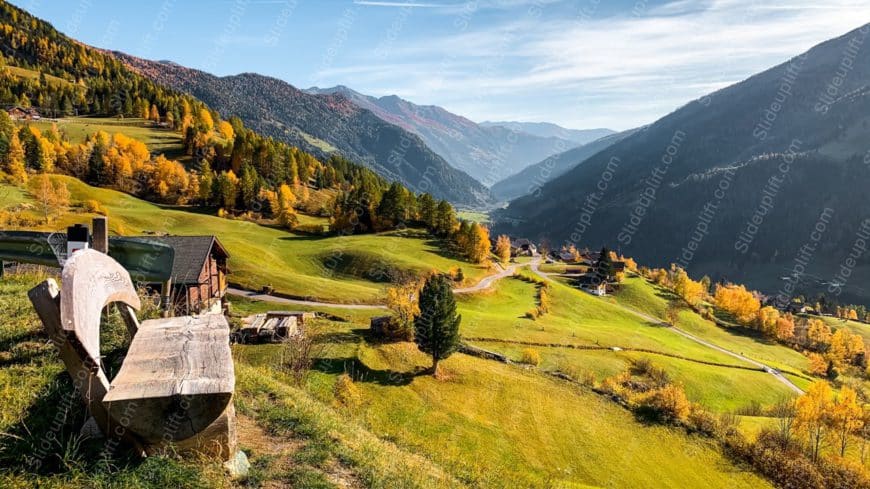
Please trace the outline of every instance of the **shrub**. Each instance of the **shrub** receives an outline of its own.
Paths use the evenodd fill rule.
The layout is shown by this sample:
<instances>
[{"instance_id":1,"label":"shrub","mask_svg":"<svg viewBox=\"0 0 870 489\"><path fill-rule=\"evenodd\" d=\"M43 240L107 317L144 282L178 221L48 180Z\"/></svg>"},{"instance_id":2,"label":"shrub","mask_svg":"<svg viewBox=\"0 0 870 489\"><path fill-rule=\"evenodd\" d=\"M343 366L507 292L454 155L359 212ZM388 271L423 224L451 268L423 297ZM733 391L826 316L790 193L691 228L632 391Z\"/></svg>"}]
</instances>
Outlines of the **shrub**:
<instances>
[{"instance_id":1,"label":"shrub","mask_svg":"<svg viewBox=\"0 0 870 489\"><path fill-rule=\"evenodd\" d=\"M656 389L638 396L637 401L638 412L643 416L651 419L663 421L685 421L689 415L691 406L683 390L680 386L669 384L669 385Z\"/></svg>"},{"instance_id":2,"label":"shrub","mask_svg":"<svg viewBox=\"0 0 870 489\"><path fill-rule=\"evenodd\" d=\"M336 380L333 391L336 401L340 405L347 408L354 409L360 406L362 402L362 394L359 389L354 383L352 378L346 373L339 376Z\"/></svg>"},{"instance_id":3,"label":"shrub","mask_svg":"<svg viewBox=\"0 0 870 489\"><path fill-rule=\"evenodd\" d=\"M83 205L85 212L103 215L107 215L107 211L103 205L98 201L93 199L89 199L84 201Z\"/></svg>"},{"instance_id":4,"label":"shrub","mask_svg":"<svg viewBox=\"0 0 870 489\"><path fill-rule=\"evenodd\" d=\"M522 353L521 362L526 364L535 366L539 366L541 362L541 357L540 353L536 350L531 348L525 348Z\"/></svg>"},{"instance_id":5,"label":"shrub","mask_svg":"<svg viewBox=\"0 0 870 489\"><path fill-rule=\"evenodd\" d=\"M535 320L541 315L540 312L539 308L535 308L530 310L525 313L525 317L529 319Z\"/></svg>"},{"instance_id":6,"label":"shrub","mask_svg":"<svg viewBox=\"0 0 870 489\"><path fill-rule=\"evenodd\" d=\"M281 356L281 363L289 372L294 381L297 385L301 385L307 376L313 363L315 358L322 352L322 344L316 341L316 338L310 335L301 333L290 336L283 341L283 348Z\"/></svg>"},{"instance_id":7,"label":"shrub","mask_svg":"<svg viewBox=\"0 0 870 489\"><path fill-rule=\"evenodd\" d=\"M687 422L692 429L701 433L708 435L713 435L717 430L719 425L715 416L698 404L692 404L687 418Z\"/></svg>"}]
</instances>

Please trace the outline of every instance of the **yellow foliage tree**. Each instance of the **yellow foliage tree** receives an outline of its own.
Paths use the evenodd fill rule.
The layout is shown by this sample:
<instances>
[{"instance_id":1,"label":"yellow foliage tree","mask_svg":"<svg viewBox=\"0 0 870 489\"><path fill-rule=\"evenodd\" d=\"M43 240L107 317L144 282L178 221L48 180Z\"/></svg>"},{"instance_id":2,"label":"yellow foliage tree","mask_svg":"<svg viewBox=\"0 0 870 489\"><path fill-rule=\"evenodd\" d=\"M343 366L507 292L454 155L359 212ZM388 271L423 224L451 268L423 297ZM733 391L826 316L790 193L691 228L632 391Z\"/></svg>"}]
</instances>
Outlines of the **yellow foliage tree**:
<instances>
[{"instance_id":1,"label":"yellow foliage tree","mask_svg":"<svg viewBox=\"0 0 870 489\"><path fill-rule=\"evenodd\" d=\"M417 299L422 285L418 281L400 285L398 285L387 289L386 305L393 313L393 322L390 334L393 338L408 341L413 340L414 330L414 320L420 313L419 304Z\"/></svg>"},{"instance_id":2,"label":"yellow foliage tree","mask_svg":"<svg viewBox=\"0 0 870 489\"><path fill-rule=\"evenodd\" d=\"M820 354L814 352L810 352L807 356L808 357L809 365L808 369L811 374L819 376L824 376L827 374L828 364L827 360Z\"/></svg>"},{"instance_id":3,"label":"yellow foliage tree","mask_svg":"<svg viewBox=\"0 0 870 489\"><path fill-rule=\"evenodd\" d=\"M689 304L694 307L700 305L704 298L705 293L704 286L699 282L693 281L682 268L672 264L670 276L670 281L673 287L675 293L685 300Z\"/></svg>"},{"instance_id":4,"label":"yellow foliage tree","mask_svg":"<svg viewBox=\"0 0 870 489\"><path fill-rule=\"evenodd\" d=\"M275 214L280 225L289 229L293 229L298 222L298 219L294 207L296 200L296 198L289 186L285 184L281 184L277 193L277 206Z\"/></svg>"},{"instance_id":5,"label":"yellow foliage tree","mask_svg":"<svg viewBox=\"0 0 870 489\"><path fill-rule=\"evenodd\" d=\"M796 407L795 428L807 437L810 456L813 462L817 461L821 449L827 437L827 419L831 405L832 392L828 383L824 381L817 381L810 386L806 393L796 401Z\"/></svg>"},{"instance_id":6,"label":"yellow foliage tree","mask_svg":"<svg viewBox=\"0 0 870 489\"><path fill-rule=\"evenodd\" d=\"M714 301L717 307L734 315L737 320L743 324L748 325L756 318L761 305L759 300L755 297L753 293L741 285L728 284L726 285L717 285L714 295Z\"/></svg>"},{"instance_id":7,"label":"yellow foliage tree","mask_svg":"<svg viewBox=\"0 0 870 489\"><path fill-rule=\"evenodd\" d=\"M506 264L510 261L511 255L511 247L510 238L506 235L500 235L497 239L495 249L495 253L499 260L502 264Z\"/></svg>"},{"instance_id":8,"label":"yellow foliage tree","mask_svg":"<svg viewBox=\"0 0 870 489\"><path fill-rule=\"evenodd\" d=\"M36 177L34 184L34 195L42 211L46 223L50 222L52 216L58 214L60 210L70 205L70 194L68 188L61 180L54 183L48 175L41 174Z\"/></svg>"},{"instance_id":9,"label":"yellow foliage tree","mask_svg":"<svg viewBox=\"0 0 870 489\"><path fill-rule=\"evenodd\" d=\"M776 338L782 341L791 341L794 337L794 321L792 315L786 315L778 317L776 324Z\"/></svg>"},{"instance_id":10,"label":"yellow foliage tree","mask_svg":"<svg viewBox=\"0 0 870 489\"><path fill-rule=\"evenodd\" d=\"M489 236L489 232L487 228L475 222L471 226L471 238L469 244L468 255L470 260L474 263L478 263L482 264L488 262L491 245Z\"/></svg>"},{"instance_id":11,"label":"yellow foliage tree","mask_svg":"<svg viewBox=\"0 0 870 489\"><path fill-rule=\"evenodd\" d=\"M864 425L864 410L858 401L856 392L848 386L842 386L831 408L828 417L830 426L836 437L841 458L845 455L850 438Z\"/></svg>"},{"instance_id":12,"label":"yellow foliage tree","mask_svg":"<svg viewBox=\"0 0 870 489\"><path fill-rule=\"evenodd\" d=\"M232 141L234 137L234 131L232 126L229 122L225 121L220 121L218 125L218 132L222 137L228 141Z\"/></svg>"},{"instance_id":13,"label":"yellow foliage tree","mask_svg":"<svg viewBox=\"0 0 870 489\"><path fill-rule=\"evenodd\" d=\"M199 122L202 124L203 128L206 132L211 132L214 128L214 121L211 114L207 109L204 108L199 111Z\"/></svg>"},{"instance_id":14,"label":"yellow foliage tree","mask_svg":"<svg viewBox=\"0 0 870 489\"><path fill-rule=\"evenodd\" d=\"M822 348L830 343L832 334L829 326L819 319L811 319L808 324L807 337L814 348L818 349Z\"/></svg>"},{"instance_id":15,"label":"yellow foliage tree","mask_svg":"<svg viewBox=\"0 0 870 489\"><path fill-rule=\"evenodd\" d=\"M8 150L3 162L3 170L6 174L6 177L9 182L15 184L22 184L27 182L27 174L25 168L25 155L24 148L18 136L17 131L13 129L9 144Z\"/></svg>"},{"instance_id":16,"label":"yellow foliage tree","mask_svg":"<svg viewBox=\"0 0 870 489\"><path fill-rule=\"evenodd\" d=\"M160 115L158 108L154 105L152 104L150 111L150 120L159 123L161 118Z\"/></svg>"},{"instance_id":17,"label":"yellow foliage tree","mask_svg":"<svg viewBox=\"0 0 870 489\"><path fill-rule=\"evenodd\" d=\"M777 328L780 317L779 311L775 308L771 306L765 306L758 310L756 321L756 325L759 330L766 335L772 337L777 336Z\"/></svg>"}]
</instances>

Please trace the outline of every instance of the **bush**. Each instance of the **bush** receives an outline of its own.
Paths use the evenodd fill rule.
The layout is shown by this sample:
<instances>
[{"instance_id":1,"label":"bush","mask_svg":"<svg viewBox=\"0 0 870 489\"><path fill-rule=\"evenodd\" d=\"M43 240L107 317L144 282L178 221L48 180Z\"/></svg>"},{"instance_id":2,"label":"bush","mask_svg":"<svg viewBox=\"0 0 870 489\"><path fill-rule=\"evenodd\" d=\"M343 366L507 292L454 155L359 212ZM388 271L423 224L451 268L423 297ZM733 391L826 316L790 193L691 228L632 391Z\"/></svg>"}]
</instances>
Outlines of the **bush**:
<instances>
[{"instance_id":1,"label":"bush","mask_svg":"<svg viewBox=\"0 0 870 489\"><path fill-rule=\"evenodd\" d=\"M536 320L541 315L540 312L539 308L535 308L530 310L525 313L525 317L529 319Z\"/></svg>"},{"instance_id":2,"label":"bush","mask_svg":"<svg viewBox=\"0 0 870 489\"><path fill-rule=\"evenodd\" d=\"M638 396L636 401L638 413L650 419L662 421L685 421L689 415L691 406L683 390L680 386L671 384L651 391Z\"/></svg>"},{"instance_id":3,"label":"bush","mask_svg":"<svg viewBox=\"0 0 870 489\"><path fill-rule=\"evenodd\" d=\"M535 366L539 366L541 362L541 357L540 353L536 350L531 348L523 349L521 360L522 363Z\"/></svg>"},{"instance_id":4,"label":"bush","mask_svg":"<svg viewBox=\"0 0 870 489\"><path fill-rule=\"evenodd\" d=\"M352 378L346 373L339 376L336 380L333 390L334 395L337 403L342 406L347 408L354 409L360 406L362 402L362 394L358 388L354 383Z\"/></svg>"},{"instance_id":5,"label":"bush","mask_svg":"<svg viewBox=\"0 0 870 489\"><path fill-rule=\"evenodd\" d=\"M698 432L708 435L712 435L717 432L719 425L715 416L714 416L698 404L692 404L688 415L687 422L692 429Z\"/></svg>"},{"instance_id":6,"label":"bush","mask_svg":"<svg viewBox=\"0 0 870 489\"><path fill-rule=\"evenodd\" d=\"M83 207L86 212L91 213L103 215L107 215L107 212L105 208L99 201L93 199L89 199L83 202Z\"/></svg>"}]
</instances>

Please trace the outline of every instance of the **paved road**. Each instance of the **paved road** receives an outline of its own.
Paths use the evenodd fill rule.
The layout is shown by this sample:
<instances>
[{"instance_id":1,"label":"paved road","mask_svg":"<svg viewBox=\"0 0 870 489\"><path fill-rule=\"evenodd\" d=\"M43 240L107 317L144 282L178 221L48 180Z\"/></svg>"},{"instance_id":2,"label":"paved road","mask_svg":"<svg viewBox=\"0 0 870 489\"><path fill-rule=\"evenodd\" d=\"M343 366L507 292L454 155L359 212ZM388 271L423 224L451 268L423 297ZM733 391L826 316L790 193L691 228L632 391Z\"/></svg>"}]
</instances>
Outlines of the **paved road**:
<instances>
[{"instance_id":1,"label":"paved road","mask_svg":"<svg viewBox=\"0 0 870 489\"><path fill-rule=\"evenodd\" d=\"M513 264L509 266L496 274L490 275L484 278L476 284L472 286L463 288L456 288L452 291L456 294L462 294L479 292L489 288L497 281L513 275L516 271L518 269L529 265L529 263L524 263L522 264ZM500 267L502 265L496 265Z\"/></svg>"},{"instance_id":2,"label":"paved road","mask_svg":"<svg viewBox=\"0 0 870 489\"><path fill-rule=\"evenodd\" d=\"M767 365L727 349L723 348L667 323L658 318L652 316L632 308L616 303L612 304L651 323L664 326L669 330L699 344L743 361L759 368L772 375L779 381L797 393L802 394L805 392L777 370ZM545 279L551 279L548 275L539 270L540 259L531 263L531 268L534 273Z\"/></svg>"}]
</instances>

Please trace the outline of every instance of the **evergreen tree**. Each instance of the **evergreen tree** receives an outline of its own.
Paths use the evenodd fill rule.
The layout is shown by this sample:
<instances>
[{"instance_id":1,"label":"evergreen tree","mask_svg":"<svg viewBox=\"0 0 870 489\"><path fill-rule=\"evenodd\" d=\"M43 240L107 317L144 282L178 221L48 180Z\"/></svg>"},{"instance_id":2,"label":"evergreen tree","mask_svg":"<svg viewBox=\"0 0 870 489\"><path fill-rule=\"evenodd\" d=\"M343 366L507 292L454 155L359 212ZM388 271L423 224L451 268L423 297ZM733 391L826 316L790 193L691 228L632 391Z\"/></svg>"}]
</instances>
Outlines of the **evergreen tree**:
<instances>
[{"instance_id":1,"label":"evergreen tree","mask_svg":"<svg viewBox=\"0 0 870 489\"><path fill-rule=\"evenodd\" d=\"M420 314L414 319L415 335L415 341L421 351L428 354L432 357L432 373L436 374L439 361L447 358L458 349L460 336L459 329L461 318L456 311L456 305L449 279L440 273L429 277L419 295L419 306Z\"/></svg>"},{"instance_id":2,"label":"evergreen tree","mask_svg":"<svg viewBox=\"0 0 870 489\"><path fill-rule=\"evenodd\" d=\"M213 190L215 179L214 173L211 168L210 164L207 160L203 160L200 166L199 197L202 203L207 205L213 201Z\"/></svg>"},{"instance_id":3,"label":"evergreen tree","mask_svg":"<svg viewBox=\"0 0 870 489\"><path fill-rule=\"evenodd\" d=\"M615 277L612 259L611 260L610 252L605 246L601 250L595 269L600 280L605 281L612 281Z\"/></svg>"}]
</instances>

